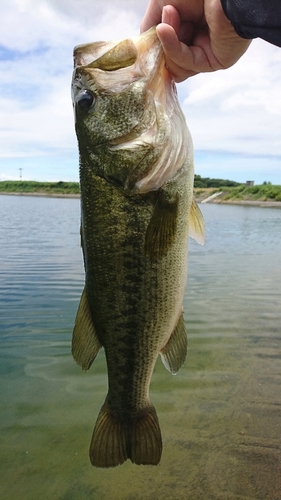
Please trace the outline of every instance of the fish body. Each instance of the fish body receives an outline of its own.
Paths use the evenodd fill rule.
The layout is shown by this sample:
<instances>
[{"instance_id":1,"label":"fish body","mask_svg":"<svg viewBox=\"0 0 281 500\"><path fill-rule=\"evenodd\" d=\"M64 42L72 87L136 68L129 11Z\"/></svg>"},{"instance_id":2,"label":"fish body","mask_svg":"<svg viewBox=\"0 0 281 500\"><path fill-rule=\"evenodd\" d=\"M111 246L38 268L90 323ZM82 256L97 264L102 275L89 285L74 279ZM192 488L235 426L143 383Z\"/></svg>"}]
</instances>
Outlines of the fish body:
<instances>
[{"instance_id":1,"label":"fish body","mask_svg":"<svg viewBox=\"0 0 281 500\"><path fill-rule=\"evenodd\" d=\"M81 236L86 278L73 332L72 351L74 359L86 370L90 367L101 347L104 347L108 371L108 393L97 420L90 447L90 457L92 464L98 467L114 467L128 459L137 464L159 464L162 451L162 438L157 415L149 397L150 380L159 352L165 365L172 373L176 373L185 360L187 348L187 339L183 316L182 305L187 276L187 244L189 230L202 242L204 230L202 216L193 201L193 155L191 138L177 100L174 84L165 65L162 48L153 29L137 37L119 42L101 42L77 47L74 52L75 66L72 85L72 91L80 158L81 218Z\"/></svg>"}]
</instances>

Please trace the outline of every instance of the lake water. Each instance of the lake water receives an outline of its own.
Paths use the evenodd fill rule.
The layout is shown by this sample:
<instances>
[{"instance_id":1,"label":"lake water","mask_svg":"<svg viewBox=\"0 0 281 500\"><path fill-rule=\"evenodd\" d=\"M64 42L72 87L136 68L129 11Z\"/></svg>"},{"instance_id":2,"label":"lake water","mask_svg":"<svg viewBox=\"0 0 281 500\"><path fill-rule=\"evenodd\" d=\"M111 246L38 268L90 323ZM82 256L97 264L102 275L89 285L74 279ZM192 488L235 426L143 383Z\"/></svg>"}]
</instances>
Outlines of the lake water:
<instances>
[{"instance_id":1,"label":"lake water","mask_svg":"<svg viewBox=\"0 0 281 500\"><path fill-rule=\"evenodd\" d=\"M83 373L72 359L70 351L72 329L83 284L84 278L79 232L79 200L8 196L0 196L0 340L1 352L0 375L0 412L1 434L0 473L0 498L4 500L154 500L281 500L281 210L256 207L201 205L207 228L207 241L204 248L190 241L188 284L185 297L185 315L189 339L189 353L185 364L176 377L172 377L158 360L151 385L151 398L158 412L164 443L163 455L160 466L136 466L128 462L114 469L95 469L88 460L88 447L98 412L108 389L104 353L100 354L88 373Z\"/></svg>"}]
</instances>

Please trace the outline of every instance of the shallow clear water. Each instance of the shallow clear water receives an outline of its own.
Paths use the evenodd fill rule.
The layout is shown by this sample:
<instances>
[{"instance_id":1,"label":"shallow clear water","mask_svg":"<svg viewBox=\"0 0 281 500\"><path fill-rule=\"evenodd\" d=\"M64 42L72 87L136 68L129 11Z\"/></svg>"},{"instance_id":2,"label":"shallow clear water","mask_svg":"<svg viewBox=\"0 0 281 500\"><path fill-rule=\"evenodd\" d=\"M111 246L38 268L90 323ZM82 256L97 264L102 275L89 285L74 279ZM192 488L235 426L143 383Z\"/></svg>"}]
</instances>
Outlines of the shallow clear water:
<instances>
[{"instance_id":1,"label":"shallow clear water","mask_svg":"<svg viewBox=\"0 0 281 500\"><path fill-rule=\"evenodd\" d=\"M70 347L72 328L84 280L79 233L79 200L8 196L0 196L0 348L0 414L1 436L0 473L0 498L6 500L58 499L63 500L140 500L144 499L191 500L281 500L281 300L281 210L254 207L202 205L207 231L207 243L203 248L191 240L189 252L189 275L185 301L185 314L189 335L189 351L187 361L176 377L171 376L159 361L154 372L151 388L151 398L157 410L162 430L164 449L161 464L156 467L139 467L128 462L114 469L104 470L93 468L88 460L88 448L97 414L106 394L107 380L104 354L100 354L88 373L84 374L71 358Z\"/></svg>"}]
</instances>

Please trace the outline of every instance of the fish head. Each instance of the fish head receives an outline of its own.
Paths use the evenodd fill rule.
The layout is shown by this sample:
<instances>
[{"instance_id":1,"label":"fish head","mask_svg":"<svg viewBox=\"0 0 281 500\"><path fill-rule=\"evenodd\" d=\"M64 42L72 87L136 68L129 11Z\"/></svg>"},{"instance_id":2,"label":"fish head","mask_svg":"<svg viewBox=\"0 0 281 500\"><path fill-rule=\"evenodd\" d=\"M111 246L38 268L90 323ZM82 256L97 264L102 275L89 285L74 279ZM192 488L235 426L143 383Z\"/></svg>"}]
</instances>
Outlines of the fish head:
<instances>
[{"instance_id":1,"label":"fish head","mask_svg":"<svg viewBox=\"0 0 281 500\"><path fill-rule=\"evenodd\" d=\"M120 188L133 193L143 193L158 189L163 183L173 177L185 162L187 149L191 141L184 118L179 106L174 82L165 64L164 54L155 27L141 35L120 41L98 42L79 46L74 49L74 70L72 84L72 96L75 118L75 124L81 160L80 169L85 165L94 173L115 184ZM189 150L191 156L192 144Z\"/></svg>"}]
</instances>

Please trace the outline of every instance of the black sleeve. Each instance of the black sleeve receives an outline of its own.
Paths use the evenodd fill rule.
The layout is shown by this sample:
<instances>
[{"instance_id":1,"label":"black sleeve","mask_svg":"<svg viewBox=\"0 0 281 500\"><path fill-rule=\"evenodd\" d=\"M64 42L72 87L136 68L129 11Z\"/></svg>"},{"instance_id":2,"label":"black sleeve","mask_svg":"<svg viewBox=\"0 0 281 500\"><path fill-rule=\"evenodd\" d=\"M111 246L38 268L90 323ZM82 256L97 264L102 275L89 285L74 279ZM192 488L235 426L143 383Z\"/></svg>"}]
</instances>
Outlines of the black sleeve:
<instances>
[{"instance_id":1,"label":"black sleeve","mask_svg":"<svg viewBox=\"0 0 281 500\"><path fill-rule=\"evenodd\" d=\"M277 46L281 47L281 0L221 0L223 9L226 15L231 22L238 35L244 38L250 39L258 37L263 39Z\"/></svg>"}]
</instances>

